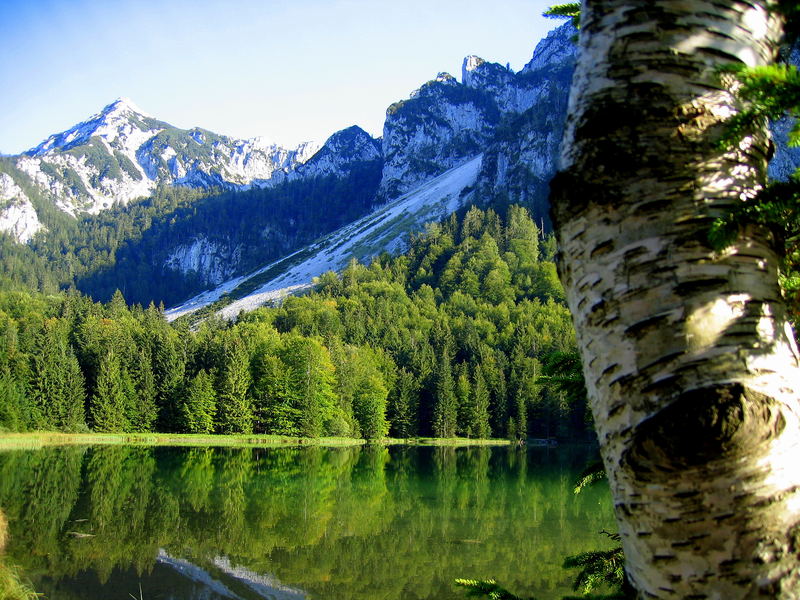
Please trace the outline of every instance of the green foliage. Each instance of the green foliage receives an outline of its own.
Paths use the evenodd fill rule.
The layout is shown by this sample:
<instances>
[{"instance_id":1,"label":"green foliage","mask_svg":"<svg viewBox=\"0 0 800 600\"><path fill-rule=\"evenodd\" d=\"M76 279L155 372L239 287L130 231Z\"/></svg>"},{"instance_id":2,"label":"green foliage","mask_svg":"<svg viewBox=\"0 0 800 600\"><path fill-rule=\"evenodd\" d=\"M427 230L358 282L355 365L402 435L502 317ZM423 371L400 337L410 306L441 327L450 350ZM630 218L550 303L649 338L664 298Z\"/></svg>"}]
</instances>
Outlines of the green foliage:
<instances>
[{"instance_id":1,"label":"green foliage","mask_svg":"<svg viewBox=\"0 0 800 600\"><path fill-rule=\"evenodd\" d=\"M183 429L189 433L211 433L214 428L214 418L216 414L216 394L213 383L213 377L202 368L190 382L186 390L186 395L182 405L182 411Z\"/></svg>"},{"instance_id":2,"label":"green foliage","mask_svg":"<svg viewBox=\"0 0 800 600\"><path fill-rule=\"evenodd\" d=\"M456 579L455 584L466 589L468 597L485 597L491 600L525 600L509 592L503 588L493 579L481 580ZM535 600L532 596L526 600Z\"/></svg>"},{"instance_id":3,"label":"green foliage","mask_svg":"<svg viewBox=\"0 0 800 600\"><path fill-rule=\"evenodd\" d=\"M542 384L541 373L561 355L576 355L570 316L550 278L552 264L540 261L540 232L526 211L512 205L505 220L493 210L470 209L460 221L455 215L414 237L408 254L394 258L384 255L365 266L354 260L339 276L331 272L319 278L316 289L304 297L286 299L282 306L254 311L233 324L210 318L192 332L183 324L169 325L155 306L129 308L121 292L115 290L108 305L97 304L79 294L44 296L0 290L0 393L7 399L0 414L0 426L10 429L81 429L84 399L88 399L86 418L93 429L107 431L253 432L311 436L334 435L380 439L388 433L395 436L556 437L586 439L590 435L581 380L574 382L575 393L565 393L552 382L580 367L576 360L547 374L552 380Z\"/></svg>"},{"instance_id":4,"label":"green foliage","mask_svg":"<svg viewBox=\"0 0 800 600\"><path fill-rule=\"evenodd\" d=\"M709 233L709 238L713 246L722 250L734 242L743 227L755 225L767 228L770 232L776 248L782 258L781 265L780 281L795 327L800 326L800 179L794 179L788 182L773 182L754 198L744 200L728 213L714 222Z\"/></svg>"},{"instance_id":5,"label":"green foliage","mask_svg":"<svg viewBox=\"0 0 800 600\"><path fill-rule=\"evenodd\" d=\"M800 178L800 173L796 173L789 182L771 182L754 197L747 198L713 223L709 232L709 239L713 247L721 251L733 243L744 230L755 225L769 229L781 260L780 283L787 301L790 316L796 327L800 324ZM757 67L747 67L743 65L732 65L722 71L722 79L729 79L738 98L743 104L743 108L727 122L726 130L720 141L722 148L738 144L752 132L755 126L764 127L769 120L788 118L795 120L788 139L789 146L800 147L800 73L796 66L785 64L775 64ZM784 7L796 18L797 9Z\"/></svg>"},{"instance_id":6,"label":"green foliage","mask_svg":"<svg viewBox=\"0 0 800 600\"><path fill-rule=\"evenodd\" d=\"M20 574L20 570L7 564L0 557L0 598L7 600L37 600L41 598L24 579Z\"/></svg>"},{"instance_id":7,"label":"green foliage","mask_svg":"<svg viewBox=\"0 0 800 600\"><path fill-rule=\"evenodd\" d=\"M218 392L219 432L228 434L235 433L253 433L253 412L251 399L248 392L251 381L248 356L242 340L232 336L225 342L222 354L222 362L217 387ZM210 410L206 399L206 410Z\"/></svg>"},{"instance_id":8,"label":"green foliage","mask_svg":"<svg viewBox=\"0 0 800 600\"><path fill-rule=\"evenodd\" d=\"M128 425L125 415L125 407L127 403L125 384L122 378L119 361L113 350L109 350L102 358L100 362L95 391L90 401L89 413L92 425L96 431L107 432L121 432L126 430Z\"/></svg>"},{"instance_id":9,"label":"green foliage","mask_svg":"<svg viewBox=\"0 0 800 600\"><path fill-rule=\"evenodd\" d=\"M753 67L748 67L742 64L733 64L722 70L723 80L727 76L736 82L734 89L737 96L744 104L743 109L727 121L726 131L720 142L724 148L737 143L753 131L754 126L765 126L767 121L780 119L786 116L797 118L800 114L800 73L796 66L787 64L775 64ZM800 146L800 126L796 121L789 135L789 146Z\"/></svg>"},{"instance_id":10,"label":"green foliage","mask_svg":"<svg viewBox=\"0 0 800 600\"><path fill-rule=\"evenodd\" d=\"M607 476L605 471L605 467L601 461L596 461L585 468L579 476L574 488L574 493L578 494L590 486L601 481L606 480Z\"/></svg>"},{"instance_id":11,"label":"green foliage","mask_svg":"<svg viewBox=\"0 0 800 600\"><path fill-rule=\"evenodd\" d=\"M585 552L566 558L563 565L566 569L577 568L581 569L573 583L574 590L588 594L606 587L621 589L625 581L624 566L625 562L622 547L617 547L610 550Z\"/></svg>"},{"instance_id":12,"label":"green foliage","mask_svg":"<svg viewBox=\"0 0 800 600\"><path fill-rule=\"evenodd\" d=\"M19 431L25 431L30 427L32 419L30 413L31 409L30 404L26 399L23 386L18 382L8 370L0 370L0 430Z\"/></svg>"},{"instance_id":13,"label":"green foliage","mask_svg":"<svg viewBox=\"0 0 800 600\"><path fill-rule=\"evenodd\" d=\"M551 18L566 18L570 19L572 24L578 29L580 25L580 16L581 4L578 2L572 2L553 5L546 10L543 14L543 16Z\"/></svg>"}]
</instances>

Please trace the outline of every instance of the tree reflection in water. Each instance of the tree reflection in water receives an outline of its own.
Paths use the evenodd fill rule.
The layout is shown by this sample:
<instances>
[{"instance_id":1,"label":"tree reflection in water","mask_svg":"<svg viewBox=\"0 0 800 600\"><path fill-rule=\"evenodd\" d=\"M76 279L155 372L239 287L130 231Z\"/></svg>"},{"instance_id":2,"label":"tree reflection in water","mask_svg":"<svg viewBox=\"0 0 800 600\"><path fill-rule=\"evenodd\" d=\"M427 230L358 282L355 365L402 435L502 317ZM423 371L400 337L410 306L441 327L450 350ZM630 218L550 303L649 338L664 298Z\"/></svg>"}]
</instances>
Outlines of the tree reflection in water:
<instances>
[{"instance_id":1,"label":"tree reflection in water","mask_svg":"<svg viewBox=\"0 0 800 600\"><path fill-rule=\"evenodd\" d=\"M571 483L588 458L585 449L403 447L234 449L226 448L151 448L113 446L85 448L70 447L0 453L0 504L11 522L9 553L47 597L129 599L141 582L144 598L278 598L363 599L464 598L451 584L456 577L495 577L521 594L555 596L569 591L569 574L560 569L564 556L599 547L604 542L594 533L614 527L610 501L605 488L574 496Z\"/></svg>"}]
</instances>

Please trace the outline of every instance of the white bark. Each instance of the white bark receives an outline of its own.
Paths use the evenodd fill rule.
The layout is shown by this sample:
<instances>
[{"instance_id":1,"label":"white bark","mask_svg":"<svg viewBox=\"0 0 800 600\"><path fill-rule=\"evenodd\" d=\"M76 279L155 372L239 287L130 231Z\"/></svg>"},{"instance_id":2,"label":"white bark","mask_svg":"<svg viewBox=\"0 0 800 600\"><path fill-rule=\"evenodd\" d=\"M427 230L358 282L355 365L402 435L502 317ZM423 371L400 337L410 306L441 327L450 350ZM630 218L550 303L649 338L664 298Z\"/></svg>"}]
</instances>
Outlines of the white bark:
<instances>
[{"instance_id":1,"label":"white bark","mask_svg":"<svg viewBox=\"0 0 800 600\"><path fill-rule=\"evenodd\" d=\"M755 192L765 179L769 143L766 132L758 129L733 151L720 150L716 143L736 105L715 71L725 63L765 64L774 59L781 22L767 12L769 0L587 0L583 6L579 64L573 84L561 171L553 183L553 213L560 244L559 270L578 333L587 385L622 536L629 576L642 598L800 598L800 361L777 284L777 261L765 230L749 229L730 250L716 254L707 243L708 227L715 217Z\"/></svg>"}]
</instances>

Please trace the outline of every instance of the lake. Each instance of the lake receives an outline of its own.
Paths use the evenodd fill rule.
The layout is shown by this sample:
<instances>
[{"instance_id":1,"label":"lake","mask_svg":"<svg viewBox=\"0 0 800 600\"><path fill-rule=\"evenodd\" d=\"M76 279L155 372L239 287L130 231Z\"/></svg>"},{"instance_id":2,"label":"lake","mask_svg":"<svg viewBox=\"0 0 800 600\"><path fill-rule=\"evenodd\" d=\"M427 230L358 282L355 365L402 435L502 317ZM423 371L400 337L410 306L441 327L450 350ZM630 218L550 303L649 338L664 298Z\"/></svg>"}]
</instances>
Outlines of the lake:
<instances>
[{"instance_id":1,"label":"lake","mask_svg":"<svg viewBox=\"0 0 800 600\"><path fill-rule=\"evenodd\" d=\"M545 600L569 593L573 572L560 568L565 556L612 545L600 530L615 530L610 496L604 484L574 495L574 480L592 456L586 448L442 447L171 448L100 446L84 448L60 447L0 453L0 505L11 524L7 555L48 599L59 600L263 599L380 600L463 599L467 595L452 584L455 578L495 578L516 593Z\"/></svg>"}]
</instances>

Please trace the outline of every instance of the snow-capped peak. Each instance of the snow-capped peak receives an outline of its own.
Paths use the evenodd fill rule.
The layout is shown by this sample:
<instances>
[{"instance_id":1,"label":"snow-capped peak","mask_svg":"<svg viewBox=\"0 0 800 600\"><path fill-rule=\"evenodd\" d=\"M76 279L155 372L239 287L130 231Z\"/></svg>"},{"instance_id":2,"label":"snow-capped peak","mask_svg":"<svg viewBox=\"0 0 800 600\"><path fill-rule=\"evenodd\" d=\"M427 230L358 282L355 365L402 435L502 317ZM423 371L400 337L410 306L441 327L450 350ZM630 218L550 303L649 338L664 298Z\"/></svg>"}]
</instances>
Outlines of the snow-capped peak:
<instances>
[{"instance_id":1,"label":"snow-capped peak","mask_svg":"<svg viewBox=\"0 0 800 600\"><path fill-rule=\"evenodd\" d=\"M143 123L145 119L153 123L154 119L139 109L130 99L121 97L103 108L99 113L63 132L51 136L39 145L25 153L30 156L40 156L53 150L67 150L73 147L86 143L94 136L102 137L105 141L110 143L119 137L129 138L133 135L139 143L149 138L164 126L154 128L145 135L134 135L152 129Z\"/></svg>"},{"instance_id":2,"label":"snow-capped peak","mask_svg":"<svg viewBox=\"0 0 800 600\"><path fill-rule=\"evenodd\" d=\"M140 109L130 98L124 97L119 97L113 102L105 107L98 116L103 115L134 113L144 117L152 117L152 116Z\"/></svg>"}]
</instances>

